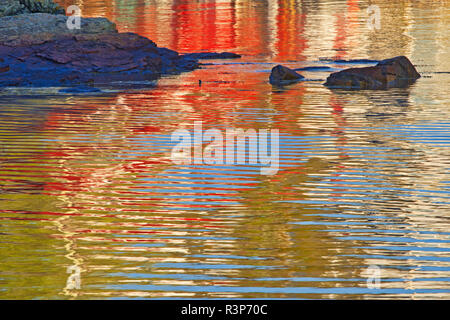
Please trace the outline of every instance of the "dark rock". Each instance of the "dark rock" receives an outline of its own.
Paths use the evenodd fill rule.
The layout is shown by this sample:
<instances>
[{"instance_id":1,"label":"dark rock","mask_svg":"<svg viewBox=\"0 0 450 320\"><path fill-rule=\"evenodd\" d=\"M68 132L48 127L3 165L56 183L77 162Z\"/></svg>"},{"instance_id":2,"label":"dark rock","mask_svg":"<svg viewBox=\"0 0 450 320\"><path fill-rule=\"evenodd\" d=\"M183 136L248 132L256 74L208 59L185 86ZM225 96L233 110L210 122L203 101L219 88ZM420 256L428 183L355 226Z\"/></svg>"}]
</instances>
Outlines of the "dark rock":
<instances>
[{"instance_id":1,"label":"dark rock","mask_svg":"<svg viewBox=\"0 0 450 320\"><path fill-rule=\"evenodd\" d=\"M305 78L304 77L298 73L293 70L281 65L276 65L278 66L273 67L269 79L269 83L277 85L281 85L293 83L301 80Z\"/></svg>"},{"instance_id":2,"label":"dark rock","mask_svg":"<svg viewBox=\"0 0 450 320\"><path fill-rule=\"evenodd\" d=\"M165 56L172 59L175 58L177 58L179 55L179 53L173 50L166 48L158 48L158 54L162 56Z\"/></svg>"},{"instance_id":3,"label":"dark rock","mask_svg":"<svg viewBox=\"0 0 450 320\"><path fill-rule=\"evenodd\" d=\"M61 93L73 93L77 94L88 93L94 93L103 92L99 89L94 87L86 86L76 86L78 87L73 87L65 88L58 91Z\"/></svg>"},{"instance_id":4,"label":"dark rock","mask_svg":"<svg viewBox=\"0 0 450 320\"><path fill-rule=\"evenodd\" d=\"M159 48L151 40L133 33L118 33L115 24L104 18L81 18L81 29L69 29L66 24L68 17L62 15L60 9L50 0L5 0L0 5L0 86L38 86L42 87L55 86L108 85L114 83L150 83L164 74L173 74L193 70L199 67L198 59L221 59L240 58L238 54L226 52L218 53L206 52L181 55L177 52L166 48Z\"/></svg>"},{"instance_id":5,"label":"dark rock","mask_svg":"<svg viewBox=\"0 0 450 320\"><path fill-rule=\"evenodd\" d=\"M182 57L177 60L177 68L183 70L193 70L198 68L199 66L198 60Z\"/></svg>"},{"instance_id":6,"label":"dark rock","mask_svg":"<svg viewBox=\"0 0 450 320\"><path fill-rule=\"evenodd\" d=\"M192 70L199 67L198 60L180 55L175 51L158 47L153 41L133 33L118 33L114 24L103 18L82 18L82 28L78 30L69 30L65 24L67 17L59 15L52 15L45 13L36 13L0 18L0 86L73 86L89 84L109 84L113 82L147 82L159 78L162 74L183 72Z\"/></svg>"},{"instance_id":7,"label":"dark rock","mask_svg":"<svg viewBox=\"0 0 450 320\"><path fill-rule=\"evenodd\" d=\"M218 53L212 52L202 52L198 53L191 53L182 55L186 58L199 60L203 59L232 59L241 58L241 55L235 53L227 52Z\"/></svg>"},{"instance_id":8,"label":"dark rock","mask_svg":"<svg viewBox=\"0 0 450 320\"><path fill-rule=\"evenodd\" d=\"M410 61L405 56L400 56L380 61L376 66L360 68L352 68L343 70L339 72L333 73L327 78L325 85L332 88L361 89L386 89L396 87L405 87L413 83L416 79L420 78L420 75Z\"/></svg>"},{"instance_id":9,"label":"dark rock","mask_svg":"<svg viewBox=\"0 0 450 320\"><path fill-rule=\"evenodd\" d=\"M157 48L158 54L168 60L172 61L172 63L163 64L162 73L167 74L175 74L180 72L180 70L193 70L199 67L198 60L194 58L190 55L181 55L176 51L165 48Z\"/></svg>"}]
</instances>

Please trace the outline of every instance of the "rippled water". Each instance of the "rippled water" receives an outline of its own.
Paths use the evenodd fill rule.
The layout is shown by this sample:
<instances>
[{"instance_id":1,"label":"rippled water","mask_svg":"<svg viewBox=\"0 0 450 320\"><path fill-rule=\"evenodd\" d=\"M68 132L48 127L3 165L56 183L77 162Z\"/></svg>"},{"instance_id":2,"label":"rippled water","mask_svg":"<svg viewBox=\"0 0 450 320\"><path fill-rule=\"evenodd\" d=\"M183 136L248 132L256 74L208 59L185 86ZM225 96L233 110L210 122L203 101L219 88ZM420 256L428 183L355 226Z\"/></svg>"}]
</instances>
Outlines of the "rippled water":
<instances>
[{"instance_id":1,"label":"rippled water","mask_svg":"<svg viewBox=\"0 0 450 320\"><path fill-rule=\"evenodd\" d=\"M137 32L179 52L232 51L243 54L242 59L206 61L201 70L161 79L154 88L81 96L57 94L57 89L3 89L0 99L0 298L256 298L450 298L450 72L449 35L450 9L448 1L369 1L381 8L381 29L372 31L366 27L368 1L103 1L58 1L65 5L80 4L84 15L109 17L116 22L120 30ZM274 176L260 175L259 167L248 165L175 165L171 160L171 133L178 128L192 129L193 122L201 120L206 128L280 129L280 171ZM321 85L330 72L301 72L310 80L280 89L268 84L268 73L273 65L280 62L291 67L326 66L337 70L349 65L331 63L331 59L380 58L406 54L424 76L409 88L384 91L332 91ZM81 281L79 290L66 285L72 272L78 269ZM381 281L379 289L367 287L367 278L379 271Z\"/></svg>"}]
</instances>

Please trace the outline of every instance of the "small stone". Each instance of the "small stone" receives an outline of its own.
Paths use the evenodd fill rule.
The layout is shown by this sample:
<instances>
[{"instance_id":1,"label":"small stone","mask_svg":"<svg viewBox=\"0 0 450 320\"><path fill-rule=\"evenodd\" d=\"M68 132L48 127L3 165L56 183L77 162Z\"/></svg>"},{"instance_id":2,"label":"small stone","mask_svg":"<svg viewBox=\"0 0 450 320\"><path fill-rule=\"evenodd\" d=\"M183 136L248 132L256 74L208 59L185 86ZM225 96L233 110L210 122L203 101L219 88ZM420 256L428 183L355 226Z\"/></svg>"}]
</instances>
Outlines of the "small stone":
<instances>
[{"instance_id":1,"label":"small stone","mask_svg":"<svg viewBox=\"0 0 450 320\"><path fill-rule=\"evenodd\" d=\"M277 85L281 85L293 83L301 80L305 78L302 75L291 69L281 65L276 65L278 66L273 67L269 79L269 83Z\"/></svg>"}]
</instances>

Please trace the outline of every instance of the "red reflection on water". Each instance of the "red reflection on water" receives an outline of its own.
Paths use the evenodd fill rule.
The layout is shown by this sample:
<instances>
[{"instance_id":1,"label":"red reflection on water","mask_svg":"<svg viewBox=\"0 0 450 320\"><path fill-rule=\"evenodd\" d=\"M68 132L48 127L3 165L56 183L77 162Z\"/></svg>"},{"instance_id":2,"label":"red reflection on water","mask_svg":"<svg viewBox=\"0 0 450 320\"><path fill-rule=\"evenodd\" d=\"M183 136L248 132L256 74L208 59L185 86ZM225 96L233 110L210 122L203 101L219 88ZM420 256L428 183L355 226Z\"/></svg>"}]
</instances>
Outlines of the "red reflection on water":
<instances>
[{"instance_id":1,"label":"red reflection on water","mask_svg":"<svg viewBox=\"0 0 450 320\"><path fill-rule=\"evenodd\" d=\"M75 142L68 138L52 149L36 156L46 163L58 157L60 171L55 177L57 181L47 181L44 187L45 193L53 195L63 191L66 196L84 192L99 193L108 190L109 194L114 194L118 211L125 212L124 208L133 208L149 206L150 202L133 201L133 195L142 195L152 196L152 204L157 201L182 208L209 208L213 206L196 199L197 204L175 203L149 188L140 194L132 190L142 188L142 181L133 180L134 176L146 174L149 180L158 178L165 168L171 165L167 155L158 154L149 159L148 155L133 155L132 159L126 159L127 154L119 153L127 150L130 138L145 135L152 141L152 136L173 131L181 123L188 124L201 119L205 126L221 124L231 127L241 127L242 118L231 115L249 107L265 108L271 114L270 126L286 132L303 133L299 120L304 116L301 107L307 90L302 84L286 89L276 89L267 84L267 74L259 72L227 72L216 66L213 72L206 68L179 76L177 90L158 87L141 96L131 94L102 101L102 105L90 104L77 112L51 112L43 128L46 131L73 130L74 135L96 133L100 126L111 126L122 142L115 145L100 141ZM135 31L153 40L159 45L183 52L214 51L236 51L254 56L270 54L272 61L305 60L310 39L306 36L309 7L303 5L299 8L296 1L280 0L266 6L259 4L228 2L202 2L186 0L175 0L168 2L131 1L126 5L116 1L97 1L84 1L83 14L87 16L105 15L117 23L120 30ZM346 1L346 12L336 12L334 29L329 31L335 35L333 43L337 58L342 58L347 54L348 40L352 25L349 21L359 10L358 1ZM181 112L177 124L163 121L135 123L122 116L148 112L149 98L159 102L151 104L152 112L164 113L173 101L177 103ZM342 107L337 102L331 101L338 130L334 133L343 148L346 143L343 129L346 125ZM93 161L105 158L102 167L83 165L82 169L73 160ZM114 189L115 179L126 176L129 184L126 189ZM275 181L293 173L303 174L301 166L284 172L280 171ZM233 198L215 200L214 207L226 206ZM205 193L219 195L234 188L215 188L213 193ZM221 94L225 99L208 99L210 94ZM118 117L113 120L100 118L103 113ZM139 154L141 146L134 144L132 152ZM125 156L121 161L114 158L115 152ZM76 206L92 209L86 202ZM291 195L290 190L284 190L278 194ZM95 210L109 210L98 205ZM203 80L203 86L198 86L198 79ZM98 11L98 7L108 8L106 11ZM156 209L144 212L154 214ZM251 186L250 182L238 184ZM279 113L270 110L284 110ZM111 121L105 125L102 120ZM181 188L178 195L184 195ZM199 200L204 193L199 193ZM95 206L95 199L90 202ZM172 96L177 93L176 100Z\"/></svg>"},{"instance_id":2,"label":"red reflection on water","mask_svg":"<svg viewBox=\"0 0 450 320\"><path fill-rule=\"evenodd\" d=\"M81 3L83 16L105 16L116 23L120 31L129 31L138 33L151 39L161 46L182 52L219 51L236 51L243 54L253 56L271 56L273 61L292 60L300 61L305 60L304 51L309 47L308 42L314 39L308 39L306 27L309 15L317 15L316 4L305 3L292 0L238 2L233 0L216 2L212 1L175 0L169 1L129 1L125 4L120 1L108 0L88 0ZM357 25L357 15L360 9L359 0L348 0L334 13L336 21L335 26L326 31L335 35L333 47L336 52L335 58L341 58L346 54L349 46L348 35L352 34ZM74 4L73 0L55 0L65 7ZM314 21L309 24L314 26Z\"/></svg>"},{"instance_id":3,"label":"red reflection on water","mask_svg":"<svg viewBox=\"0 0 450 320\"><path fill-rule=\"evenodd\" d=\"M303 35L305 30L306 14L298 12L296 7L289 1L279 1L279 9L277 17L277 42L276 44L277 54L274 58L276 61L293 59L298 60L303 60L306 58L301 54L307 47L307 42Z\"/></svg>"}]
</instances>

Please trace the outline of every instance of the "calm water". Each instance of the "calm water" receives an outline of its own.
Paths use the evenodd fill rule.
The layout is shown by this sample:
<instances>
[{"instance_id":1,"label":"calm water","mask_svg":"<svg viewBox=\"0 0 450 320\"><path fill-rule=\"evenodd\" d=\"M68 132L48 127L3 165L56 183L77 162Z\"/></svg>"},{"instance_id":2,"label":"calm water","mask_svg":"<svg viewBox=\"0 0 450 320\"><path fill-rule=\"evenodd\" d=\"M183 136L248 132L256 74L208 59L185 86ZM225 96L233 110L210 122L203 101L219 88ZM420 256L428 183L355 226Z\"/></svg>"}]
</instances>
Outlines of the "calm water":
<instances>
[{"instance_id":1,"label":"calm water","mask_svg":"<svg viewBox=\"0 0 450 320\"><path fill-rule=\"evenodd\" d=\"M233 51L244 55L240 60L207 61L201 70L161 79L154 88L87 96L57 95L57 89L36 90L8 89L0 92L0 299L139 298L450 298L450 48L450 1L369 1L381 8L381 29L372 31L366 27L368 1L246 1L234 0L200 1L88 0L84 1L58 1L64 5L79 4L85 16L106 16L116 22L120 30L137 32L164 46L183 52L212 51ZM274 176L259 175L259 167L247 165L177 165L171 162L171 133L178 128L192 129L195 120L202 120L204 128L280 129L280 171ZM301 72L310 80L283 88L275 88L267 83L269 71L276 62L294 67L323 66L339 69L349 66L331 63L330 59L380 59L406 54L424 76L409 88L384 91L332 91L321 85L330 72ZM380 288L369 289L365 280L376 270L381 274ZM78 269L81 281L79 290L66 285L72 271Z\"/></svg>"}]
</instances>

